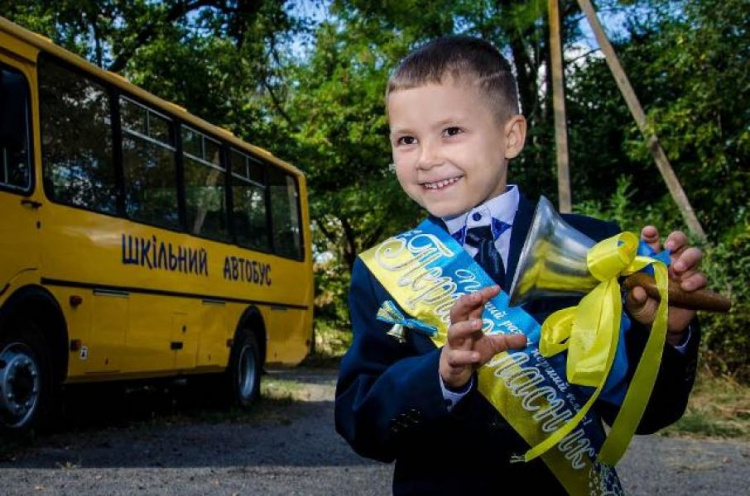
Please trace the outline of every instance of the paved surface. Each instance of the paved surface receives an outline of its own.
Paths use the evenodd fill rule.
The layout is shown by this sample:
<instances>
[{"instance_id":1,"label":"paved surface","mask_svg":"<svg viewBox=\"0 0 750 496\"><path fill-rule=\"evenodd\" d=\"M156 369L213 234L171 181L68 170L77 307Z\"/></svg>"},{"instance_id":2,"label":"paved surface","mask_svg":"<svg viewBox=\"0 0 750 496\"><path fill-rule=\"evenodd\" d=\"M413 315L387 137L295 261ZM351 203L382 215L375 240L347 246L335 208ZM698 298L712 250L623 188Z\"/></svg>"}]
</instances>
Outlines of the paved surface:
<instances>
[{"instance_id":1,"label":"paved surface","mask_svg":"<svg viewBox=\"0 0 750 496\"><path fill-rule=\"evenodd\" d=\"M250 416L237 417L187 404L177 395L166 396L160 393L129 395L126 400L110 399L95 390L85 390L72 398L61 431L40 437L28 448L3 447L0 451L0 495L239 495L250 494L291 495L389 495L392 466L361 459L335 434L332 420L335 371L297 370L271 374L304 382L303 401L264 400ZM649 436L636 439L618 469L629 495L746 495L750 486L750 443L699 441Z\"/></svg>"}]
</instances>

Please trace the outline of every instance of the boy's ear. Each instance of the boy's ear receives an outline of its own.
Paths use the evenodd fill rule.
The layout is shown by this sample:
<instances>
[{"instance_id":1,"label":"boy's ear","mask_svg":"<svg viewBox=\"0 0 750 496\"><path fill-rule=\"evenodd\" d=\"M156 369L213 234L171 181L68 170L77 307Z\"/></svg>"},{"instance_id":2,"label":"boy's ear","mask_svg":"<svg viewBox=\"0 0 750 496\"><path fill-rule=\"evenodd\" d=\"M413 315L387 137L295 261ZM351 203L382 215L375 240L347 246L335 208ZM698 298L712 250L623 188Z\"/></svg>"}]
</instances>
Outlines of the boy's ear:
<instances>
[{"instance_id":1,"label":"boy's ear","mask_svg":"<svg viewBox=\"0 0 750 496\"><path fill-rule=\"evenodd\" d=\"M526 134L526 121L523 115L514 115L509 118L505 124L504 129L506 141L505 154L505 159L512 159L519 155L524 146Z\"/></svg>"}]
</instances>

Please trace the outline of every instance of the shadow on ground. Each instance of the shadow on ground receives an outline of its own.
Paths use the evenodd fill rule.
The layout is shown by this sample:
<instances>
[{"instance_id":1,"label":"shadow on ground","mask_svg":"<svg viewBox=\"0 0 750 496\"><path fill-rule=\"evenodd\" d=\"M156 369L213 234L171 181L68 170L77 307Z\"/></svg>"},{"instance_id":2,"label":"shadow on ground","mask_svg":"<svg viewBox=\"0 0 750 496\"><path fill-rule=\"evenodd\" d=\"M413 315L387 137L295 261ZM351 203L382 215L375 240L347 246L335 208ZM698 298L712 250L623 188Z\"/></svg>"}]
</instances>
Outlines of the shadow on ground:
<instances>
[{"instance_id":1,"label":"shadow on ground","mask_svg":"<svg viewBox=\"0 0 750 496\"><path fill-rule=\"evenodd\" d=\"M0 452L0 468L57 468L67 466L106 467L189 467L254 466L273 465L302 466L359 465L367 462L355 455L335 432L333 421L333 391L336 372L302 369L271 372L267 377L294 380L304 387L319 388L312 400L300 401L287 398L277 399L264 397L249 411L216 405L211 398L186 384L173 382L138 386L110 384L69 387L65 393L63 412L52 431L42 433L25 443L5 444Z\"/></svg>"}]
</instances>

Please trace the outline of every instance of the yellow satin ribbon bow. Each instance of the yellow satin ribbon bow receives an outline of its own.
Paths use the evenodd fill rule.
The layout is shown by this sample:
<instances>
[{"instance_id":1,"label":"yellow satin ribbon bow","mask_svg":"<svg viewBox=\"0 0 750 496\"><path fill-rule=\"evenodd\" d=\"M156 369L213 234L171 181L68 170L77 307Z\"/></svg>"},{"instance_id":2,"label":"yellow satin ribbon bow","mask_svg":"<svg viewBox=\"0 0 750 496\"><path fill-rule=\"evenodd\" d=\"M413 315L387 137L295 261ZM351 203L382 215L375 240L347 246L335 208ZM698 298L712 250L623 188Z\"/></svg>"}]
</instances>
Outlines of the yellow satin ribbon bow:
<instances>
[{"instance_id":1,"label":"yellow satin ribbon bow","mask_svg":"<svg viewBox=\"0 0 750 496\"><path fill-rule=\"evenodd\" d=\"M567 349L566 375L569 383L595 387L595 391L578 413L549 437L528 451L524 457L528 461L538 457L557 444L579 424L596 400L601 392L613 363L618 344L622 305L618 278L638 271L649 265L653 265L656 283L661 299L646 346L636 369L617 417L598 455L598 461L613 466L621 459L641 419L654 385L659 368L667 331L667 268L663 263L651 258L637 255L638 239L633 233L625 232L597 243L587 254L588 269L600 283L581 300L577 307L566 308L549 316L542 325L540 345L541 354L548 357Z\"/></svg>"}]
</instances>

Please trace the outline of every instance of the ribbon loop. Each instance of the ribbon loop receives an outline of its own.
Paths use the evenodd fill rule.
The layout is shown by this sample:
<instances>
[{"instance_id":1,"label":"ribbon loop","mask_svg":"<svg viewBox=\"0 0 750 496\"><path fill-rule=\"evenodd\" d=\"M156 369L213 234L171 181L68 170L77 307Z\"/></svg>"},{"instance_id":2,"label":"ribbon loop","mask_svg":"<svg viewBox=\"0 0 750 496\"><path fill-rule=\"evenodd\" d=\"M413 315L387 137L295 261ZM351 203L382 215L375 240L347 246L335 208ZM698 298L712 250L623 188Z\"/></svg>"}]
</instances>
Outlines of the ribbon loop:
<instances>
[{"instance_id":1,"label":"ribbon loop","mask_svg":"<svg viewBox=\"0 0 750 496\"><path fill-rule=\"evenodd\" d=\"M554 313L547 318L542 325L539 347L541 354L546 357L553 356L568 349L568 340L571 334L575 315L575 307L569 307Z\"/></svg>"},{"instance_id":2,"label":"ribbon loop","mask_svg":"<svg viewBox=\"0 0 750 496\"><path fill-rule=\"evenodd\" d=\"M590 249L587 255L587 265L589 270L594 277L600 281L606 281L619 276L634 260L638 249L638 238L632 233L628 232L624 232L620 234L606 239L598 243Z\"/></svg>"}]
</instances>

